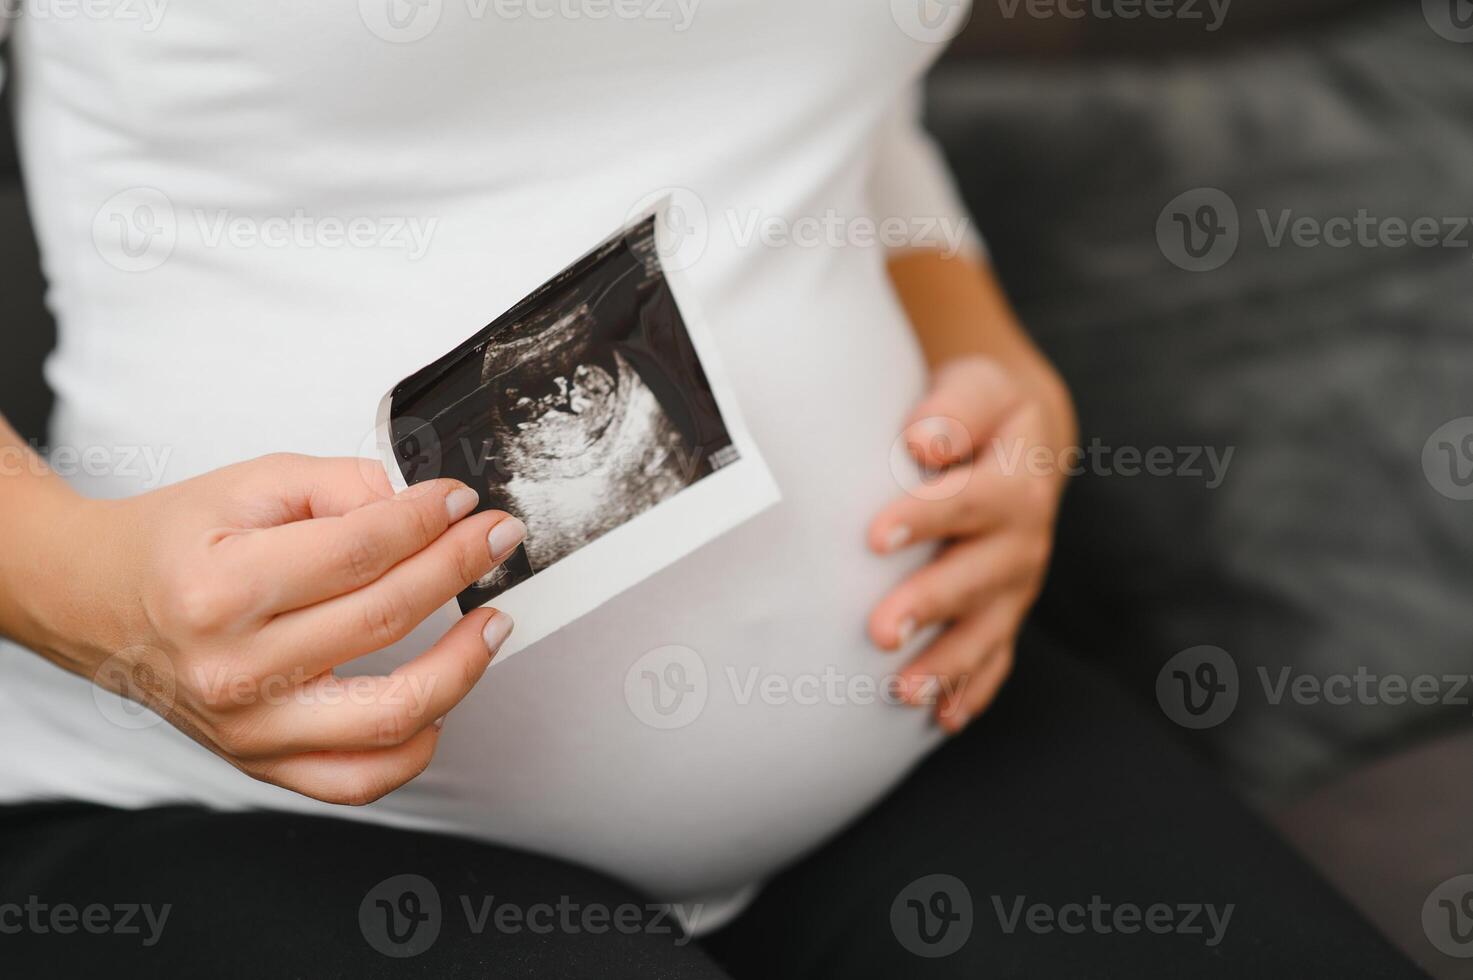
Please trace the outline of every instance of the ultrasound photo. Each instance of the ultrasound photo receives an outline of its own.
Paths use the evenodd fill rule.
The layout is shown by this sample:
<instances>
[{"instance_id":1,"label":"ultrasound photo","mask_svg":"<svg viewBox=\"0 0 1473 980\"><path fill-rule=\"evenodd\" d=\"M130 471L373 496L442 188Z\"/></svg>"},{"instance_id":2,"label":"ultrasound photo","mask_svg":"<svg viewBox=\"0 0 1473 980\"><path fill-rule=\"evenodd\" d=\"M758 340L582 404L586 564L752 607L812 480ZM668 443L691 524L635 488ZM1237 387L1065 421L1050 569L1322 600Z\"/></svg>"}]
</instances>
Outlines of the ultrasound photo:
<instances>
[{"instance_id":1,"label":"ultrasound photo","mask_svg":"<svg viewBox=\"0 0 1473 980\"><path fill-rule=\"evenodd\" d=\"M441 477L457 478L481 492L481 509L502 509L524 520L527 540L509 560L459 596L462 611L493 601L518 620L519 647L527 645L777 500L775 486L735 414L735 407L713 387L708 337L701 351L658 256L659 211L632 224L571 265L453 351L396 385L380 410L380 436L391 462L390 471L406 485ZM639 539L626 541L620 551L589 555L597 543L640 518ZM540 596L510 594L554 571L562 573ZM660 521L661 506L677 500L684 504Z\"/></svg>"}]
</instances>

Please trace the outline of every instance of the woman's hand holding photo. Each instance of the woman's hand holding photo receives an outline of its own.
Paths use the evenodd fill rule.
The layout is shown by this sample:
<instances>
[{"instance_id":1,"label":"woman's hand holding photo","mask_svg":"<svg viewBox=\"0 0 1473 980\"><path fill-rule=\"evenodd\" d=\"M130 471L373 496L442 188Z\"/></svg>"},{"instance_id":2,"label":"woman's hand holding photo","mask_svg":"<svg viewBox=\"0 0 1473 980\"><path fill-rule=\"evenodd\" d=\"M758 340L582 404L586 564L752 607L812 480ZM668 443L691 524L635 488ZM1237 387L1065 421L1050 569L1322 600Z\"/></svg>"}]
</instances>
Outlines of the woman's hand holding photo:
<instances>
[{"instance_id":1,"label":"woman's hand holding photo","mask_svg":"<svg viewBox=\"0 0 1473 980\"><path fill-rule=\"evenodd\" d=\"M0 629L74 672L147 705L201 744L256 778L329 802L364 805L422 773L434 753L442 719L475 685L512 627L509 616L491 609L473 610L431 647L386 677L337 677L333 669L396 642L513 551L525 533L520 522L497 510L474 514L479 495L456 480L431 481L395 495L377 462L281 455L246 462L118 502L84 500L49 473L5 481L6 495L29 498L6 508L9 559L0 566L1 596L26 598L26 607L0 606ZM17 576L32 577L29 588L12 587Z\"/></svg>"}]
</instances>

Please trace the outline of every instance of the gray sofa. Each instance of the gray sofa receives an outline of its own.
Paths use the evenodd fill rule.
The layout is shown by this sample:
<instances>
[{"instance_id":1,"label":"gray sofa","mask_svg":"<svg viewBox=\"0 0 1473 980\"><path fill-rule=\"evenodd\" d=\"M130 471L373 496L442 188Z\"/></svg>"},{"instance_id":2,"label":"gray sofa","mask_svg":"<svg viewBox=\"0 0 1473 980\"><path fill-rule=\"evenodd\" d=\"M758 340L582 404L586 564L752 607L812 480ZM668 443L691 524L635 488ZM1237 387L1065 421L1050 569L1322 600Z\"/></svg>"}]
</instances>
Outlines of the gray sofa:
<instances>
[{"instance_id":1,"label":"gray sofa","mask_svg":"<svg viewBox=\"0 0 1473 980\"><path fill-rule=\"evenodd\" d=\"M1038 618L1120 675L1175 732L1206 754L1398 942L1437 975L1473 977L1473 962L1437 953L1422 929L1423 900L1440 881L1473 870L1473 687L1455 679L1473 674L1473 505L1450 480L1473 473L1473 422L1446 424L1473 415L1473 92L1473 46L1448 40L1418 4L1315 4L1304 10L1243 3L1237 29L1207 34L1199 25L996 21L1001 6L979 6L973 31L934 76L929 115L1022 317L1072 383L1085 442L1107 449L1167 447L1178 465L1188 449L1233 452L1218 484L1169 466L1129 476L1111 453L1072 483L1062 518L1059 552ZM1157 688L1169 659L1201 645L1221 648L1237 667L1236 707L1224 721L1199 729L1174 725ZM1184 231L1207 253L1207 228L1237 233L1236 251L1192 258ZM1396 245L1398 224L1434 219L1438 243ZM1366 213L1347 246L1332 220ZM1396 692L1425 675L1425 704ZM1199 226L1202 203L1222 204Z\"/></svg>"},{"instance_id":2,"label":"gray sofa","mask_svg":"<svg viewBox=\"0 0 1473 980\"><path fill-rule=\"evenodd\" d=\"M1473 976L1473 962L1437 953L1422 927L1422 901L1440 881L1473 869L1473 732L1468 705L1272 701L1259 676L1434 675L1473 674L1473 502L1446 497L1423 463L1429 437L1447 422L1473 413L1473 248L1304 246L1266 235L1257 212L1323 221L1363 210L1378 217L1473 216L1473 47L1439 37L1416 4L1237 1L1214 32L1197 23L1028 17L979 0L971 29L934 74L928 114L1022 317L1073 385L1085 440L1110 451L1072 485L1064 508L1057 560L1037 618L1120 676L1173 735L1192 742L1412 956L1439 976ZM0 408L29 435L41 438L48 402L38 364L54 340L11 149L0 146L0 294L9 356L0 360ZM1221 724L1189 730L1162 709L1157 684L1168 659L1201 645L1221 648L1238 669L1237 706ZM1195 260L1172 231L1197 232L1202 187L1225 193L1237 215L1237 251ZM1122 449L1170 449L1171 475L1127 474ZM1218 483L1183 471L1191 449L1232 453Z\"/></svg>"}]
</instances>

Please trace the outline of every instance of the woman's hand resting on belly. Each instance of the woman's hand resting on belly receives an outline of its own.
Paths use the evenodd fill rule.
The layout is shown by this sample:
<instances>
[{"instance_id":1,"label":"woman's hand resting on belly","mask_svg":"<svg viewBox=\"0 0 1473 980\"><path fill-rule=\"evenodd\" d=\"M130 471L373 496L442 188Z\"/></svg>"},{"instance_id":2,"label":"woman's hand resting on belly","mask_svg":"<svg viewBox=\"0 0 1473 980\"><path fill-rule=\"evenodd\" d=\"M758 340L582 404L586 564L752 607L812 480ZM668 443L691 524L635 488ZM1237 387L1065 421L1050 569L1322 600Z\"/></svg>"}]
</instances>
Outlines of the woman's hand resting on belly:
<instances>
[{"instance_id":1,"label":"woman's hand resting on belly","mask_svg":"<svg viewBox=\"0 0 1473 980\"><path fill-rule=\"evenodd\" d=\"M1063 383L1022 331L988 269L974 260L919 253L893 261L889 270L933 370L932 390L914 410L903 432L906 444L925 474L917 487L886 506L869 527L870 548L883 554L919 543L944 544L936 558L880 601L870 619L871 636L883 649L898 649L919 629L940 624L944 631L902 671L908 701L936 705L937 720L950 731L958 731L988 706L1011 671L1017 634L1044 581L1067 467L1078 436L1072 406Z\"/></svg>"},{"instance_id":2,"label":"woman's hand resting on belly","mask_svg":"<svg viewBox=\"0 0 1473 980\"><path fill-rule=\"evenodd\" d=\"M375 461L271 455L126 500L84 501L39 463L0 482L0 533L9 556L0 560L0 631L98 685L142 701L191 737L251 776L327 802L366 804L414 778L430 763L444 715L469 693L512 627L508 616L488 609L473 610L432 647L388 676L338 678L332 668L394 643L514 550L525 532L519 521L498 511L469 515L479 501L474 491L450 479L424 483L396 496ZM7 451L30 452L0 419L0 442Z\"/></svg>"}]
</instances>

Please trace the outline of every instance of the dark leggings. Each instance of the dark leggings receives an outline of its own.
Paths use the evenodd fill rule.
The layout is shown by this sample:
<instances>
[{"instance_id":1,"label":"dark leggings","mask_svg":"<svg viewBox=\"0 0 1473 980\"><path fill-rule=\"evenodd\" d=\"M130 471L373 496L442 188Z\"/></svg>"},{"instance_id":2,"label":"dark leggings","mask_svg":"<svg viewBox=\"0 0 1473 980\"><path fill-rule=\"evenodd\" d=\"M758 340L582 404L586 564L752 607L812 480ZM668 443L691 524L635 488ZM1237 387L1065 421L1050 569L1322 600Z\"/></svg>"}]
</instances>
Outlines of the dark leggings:
<instances>
[{"instance_id":1,"label":"dark leggings","mask_svg":"<svg viewBox=\"0 0 1473 980\"><path fill-rule=\"evenodd\" d=\"M547 857L455 838L343 821L266 812L224 814L183 806L131 812L69 803L0 809L0 973L8 977L58 976L165 977L688 978L1133 977L1402 977L1420 974L1174 742L1162 725L1078 660L1036 642L1025 646L1016 675L991 711L922 764L892 795L823 847L772 881L738 920L713 935L689 941L665 912L618 881Z\"/></svg>"}]
</instances>

